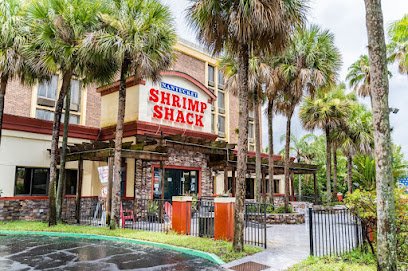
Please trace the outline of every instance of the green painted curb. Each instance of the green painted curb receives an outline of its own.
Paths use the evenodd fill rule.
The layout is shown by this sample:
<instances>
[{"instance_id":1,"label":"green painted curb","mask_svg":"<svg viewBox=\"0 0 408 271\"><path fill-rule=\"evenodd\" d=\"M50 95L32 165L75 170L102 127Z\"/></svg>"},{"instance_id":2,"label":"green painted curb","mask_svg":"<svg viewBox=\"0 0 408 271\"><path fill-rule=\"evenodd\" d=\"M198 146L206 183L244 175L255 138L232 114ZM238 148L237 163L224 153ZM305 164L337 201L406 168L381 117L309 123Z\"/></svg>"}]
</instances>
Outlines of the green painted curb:
<instances>
[{"instance_id":1,"label":"green painted curb","mask_svg":"<svg viewBox=\"0 0 408 271\"><path fill-rule=\"evenodd\" d=\"M119 237L115 237L102 235L90 234L75 233L61 232L53 232L31 231L18 231L4 230L0 230L0 234L13 235L39 235L57 237L67 237L89 239L111 241L123 242L135 244L146 245L171 250L198 257L203 258L212 262L218 265L222 265L226 263L219 258L219 257L211 253L209 253L192 249L154 242L134 239Z\"/></svg>"}]
</instances>

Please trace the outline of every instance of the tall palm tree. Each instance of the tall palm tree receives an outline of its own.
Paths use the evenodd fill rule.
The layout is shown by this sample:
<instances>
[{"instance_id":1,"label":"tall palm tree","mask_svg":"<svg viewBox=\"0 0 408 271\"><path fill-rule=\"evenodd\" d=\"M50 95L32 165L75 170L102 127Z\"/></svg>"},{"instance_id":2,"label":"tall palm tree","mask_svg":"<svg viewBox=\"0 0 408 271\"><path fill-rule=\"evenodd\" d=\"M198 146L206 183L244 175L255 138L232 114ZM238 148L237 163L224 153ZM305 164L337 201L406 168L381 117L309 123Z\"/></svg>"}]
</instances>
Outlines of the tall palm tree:
<instances>
[{"instance_id":1,"label":"tall palm tree","mask_svg":"<svg viewBox=\"0 0 408 271\"><path fill-rule=\"evenodd\" d=\"M260 130L260 107L263 101L263 87L269 79L272 70L270 66L267 65L265 57L257 56L252 54L249 60L249 88L250 92L249 99L250 99L249 108L254 111L255 127L255 145L256 159L256 176L254 184L255 195L255 199L258 203L260 201L261 189L261 148L260 137L261 139ZM220 68L223 72L226 80L226 90L232 92L230 93L237 96L239 83L238 78L238 72L239 68L237 59L230 53L223 56L220 61Z\"/></svg>"},{"instance_id":2,"label":"tall palm tree","mask_svg":"<svg viewBox=\"0 0 408 271\"><path fill-rule=\"evenodd\" d=\"M9 82L16 78L20 79L22 83L29 84L33 83L36 76L35 73L27 63L25 58L22 54L22 47L26 42L26 38L22 28L24 20L24 12L21 0L4 0L0 2L0 37L1 35L0 44L0 143L1 140L3 117L5 102L6 89Z\"/></svg>"},{"instance_id":3,"label":"tall palm tree","mask_svg":"<svg viewBox=\"0 0 408 271\"><path fill-rule=\"evenodd\" d=\"M244 209L245 191L245 182L247 167L248 137L248 79L250 52L262 51L275 53L281 51L288 43L291 33L295 26L303 23L305 19L305 1L301 0L274 1L246 0L235 1L223 0L193 0L189 10L192 25L198 32L198 38L215 53L220 53L226 46L238 58L239 66L238 76L240 84L238 89L239 105L239 128L237 174L235 214L234 249L242 252L243 246Z\"/></svg>"},{"instance_id":4,"label":"tall palm tree","mask_svg":"<svg viewBox=\"0 0 408 271\"><path fill-rule=\"evenodd\" d=\"M396 21L391 24L388 31L388 35L391 41L389 45L388 44L388 49L390 54L389 59L392 62L398 62L399 72L402 74L408 74L408 13L400 20Z\"/></svg>"},{"instance_id":5,"label":"tall palm tree","mask_svg":"<svg viewBox=\"0 0 408 271\"><path fill-rule=\"evenodd\" d=\"M334 127L345 127L346 119L350 112L351 104L339 98L339 97L344 96L344 85L341 85L328 92L320 90L315 98L311 97L306 98L300 108L299 116L303 125L306 129L313 130L317 128L321 129L325 132L326 140L326 179L327 199L331 200L332 196L331 187L331 170L332 164L331 160L332 150L332 132Z\"/></svg>"},{"instance_id":6,"label":"tall palm tree","mask_svg":"<svg viewBox=\"0 0 408 271\"><path fill-rule=\"evenodd\" d=\"M110 14L101 14L100 18L105 26L105 28L88 36L85 42L91 51L95 51L115 61L119 67L120 78L118 110L115 139L114 164L114 182L112 192L112 209L111 218L108 218L111 228L115 228L119 224L121 195L120 186L122 158L122 145L126 95L126 80L128 76L133 75L136 81L146 78L153 80L155 82L160 79L160 72L167 69L171 66L174 56L173 51L173 47L176 41L176 37L171 15L169 9L157 0L118 0L116 1L110 1Z\"/></svg>"},{"instance_id":7,"label":"tall palm tree","mask_svg":"<svg viewBox=\"0 0 408 271\"><path fill-rule=\"evenodd\" d=\"M112 80L114 72L114 65L99 55L93 58L85 58L80 55L81 42L87 33L96 30L100 25L97 18L102 9L100 3L90 0L38 0L30 3L27 9L27 30L29 34L29 41L23 49L24 53L27 57L29 63L35 71L48 74L54 74L61 73L62 81L55 107L51 147L49 192L49 226L56 225L56 193L58 146L60 131L61 117L65 95L70 88L70 84L73 77L86 78L86 82L90 82L94 81L103 83Z\"/></svg>"},{"instance_id":8,"label":"tall palm tree","mask_svg":"<svg viewBox=\"0 0 408 271\"><path fill-rule=\"evenodd\" d=\"M290 150L291 122L294 111L305 93L309 93L313 96L317 89L329 86L335 83L338 70L341 64L341 56L334 44L334 36L327 30L321 30L317 25L312 25L306 29L299 29L294 36L292 44L285 53L274 60L274 68L279 72L279 77L283 82L280 86L277 104L277 110L287 117L286 130L285 157L285 164L284 168L285 176L285 207L288 211L289 201L289 178Z\"/></svg>"},{"instance_id":9,"label":"tall palm tree","mask_svg":"<svg viewBox=\"0 0 408 271\"><path fill-rule=\"evenodd\" d=\"M366 23L368 38L368 47L370 63L370 87L373 101L372 105L374 133L374 149L376 165L377 201L377 257L379 270L397 270L396 264L397 260L396 241L396 212L394 192L394 181L392 175L392 158L388 100L389 86L387 66L386 46L385 41L383 16L380 0L365 0L366 18Z\"/></svg>"}]
</instances>

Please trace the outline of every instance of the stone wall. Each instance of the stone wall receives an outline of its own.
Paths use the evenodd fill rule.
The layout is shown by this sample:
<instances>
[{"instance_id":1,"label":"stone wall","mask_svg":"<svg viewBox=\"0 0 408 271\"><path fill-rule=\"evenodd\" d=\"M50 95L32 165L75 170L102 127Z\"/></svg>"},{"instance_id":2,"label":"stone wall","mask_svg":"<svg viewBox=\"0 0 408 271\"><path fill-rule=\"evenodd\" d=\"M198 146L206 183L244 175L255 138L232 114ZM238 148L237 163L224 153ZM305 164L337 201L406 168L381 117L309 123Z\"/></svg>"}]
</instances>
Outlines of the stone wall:
<instances>
[{"instance_id":1,"label":"stone wall","mask_svg":"<svg viewBox=\"0 0 408 271\"><path fill-rule=\"evenodd\" d=\"M43 221L47 220L48 214L48 198L34 199L25 198L27 199L0 199L0 221L22 220L33 221ZM83 198L81 201L81 216L87 217L88 216L92 216L98 201L98 197L91 197L89 198ZM65 198L64 200L62 217L68 221L74 220L75 216L75 198Z\"/></svg>"},{"instance_id":2,"label":"stone wall","mask_svg":"<svg viewBox=\"0 0 408 271\"><path fill-rule=\"evenodd\" d=\"M200 178L201 184L199 188L202 196L207 197L212 196L213 192L213 183L211 177L211 170L208 166L207 155L201 153L188 150L184 150L168 149L168 159L164 162L164 166L167 166L171 168L171 166L191 168L201 168L201 174ZM152 173L153 166L159 166L158 163L152 162L143 162L139 160L136 163L136 168L135 199L147 199L151 197L152 191L152 179L153 171Z\"/></svg>"}]
</instances>

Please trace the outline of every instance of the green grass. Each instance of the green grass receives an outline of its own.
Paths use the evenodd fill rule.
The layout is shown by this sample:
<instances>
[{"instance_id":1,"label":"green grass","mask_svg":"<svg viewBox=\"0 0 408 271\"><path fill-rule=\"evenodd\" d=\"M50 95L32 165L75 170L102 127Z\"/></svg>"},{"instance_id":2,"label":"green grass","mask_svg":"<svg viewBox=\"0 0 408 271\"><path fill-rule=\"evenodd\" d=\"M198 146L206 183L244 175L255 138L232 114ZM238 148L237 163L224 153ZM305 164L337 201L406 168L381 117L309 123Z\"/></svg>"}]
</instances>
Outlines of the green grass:
<instances>
[{"instance_id":1,"label":"green grass","mask_svg":"<svg viewBox=\"0 0 408 271\"><path fill-rule=\"evenodd\" d=\"M287 270L290 271L376 271L376 264L375 259L373 255L359 250L356 250L340 256L311 257L292 267Z\"/></svg>"},{"instance_id":2,"label":"green grass","mask_svg":"<svg viewBox=\"0 0 408 271\"><path fill-rule=\"evenodd\" d=\"M232 245L230 242L216 240L205 238L194 237L185 235L179 235L173 232L163 233L124 229L109 230L108 228L100 228L88 226L84 226L61 224L50 228L46 223L40 222L16 221L12 222L0 222L0 230L23 231L65 232L70 233L92 234L108 236L121 237L160 243L172 245L201 251L211 253L216 255L225 262L228 262L262 251L261 248L250 246L245 246L245 250L242 252L233 252Z\"/></svg>"}]
</instances>

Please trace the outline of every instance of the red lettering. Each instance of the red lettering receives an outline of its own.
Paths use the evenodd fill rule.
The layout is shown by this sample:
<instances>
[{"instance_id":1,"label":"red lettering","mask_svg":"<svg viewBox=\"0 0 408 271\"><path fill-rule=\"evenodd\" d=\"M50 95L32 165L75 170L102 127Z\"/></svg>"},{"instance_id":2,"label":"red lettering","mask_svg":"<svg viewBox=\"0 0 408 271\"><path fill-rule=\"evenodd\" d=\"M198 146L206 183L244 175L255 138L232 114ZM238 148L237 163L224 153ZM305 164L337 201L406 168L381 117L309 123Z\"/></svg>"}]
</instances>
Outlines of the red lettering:
<instances>
[{"instance_id":1,"label":"red lettering","mask_svg":"<svg viewBox=\"0 0 408 271\"><path fill-rule=\"evenodd\" d=\"M207 108L207 104L203 102L201 102L201 113L205 113L204 112Z\"/></svg>"},{"instance_id":2,"label":"red lettering","mask_svg":"<svg viewBox=\"0 0 408 271\"><path fill-rule=\"evenodd\" d=\"M149 101L151 101L157 103L159 101L159 97L158 96L159 90L157 90L153 88L151 89L150 90L150 94Z\"/></svg>"},{"instance_id":3,"label":"red lettering","mask_svg":"<svg viewBox=\"0 0 408 271\"><path fill-rule=\"evenodd\" d=\"M166 107L165 110L165 112L164 119L172 121L174 121L174 109L171 109Z\"/></svg>"},{"instance_id":4,"label":"red lettering","mask_svg":"<svg viewBox=\"0 0 408 271\"><path fill-rule=\"evenodd\" d=\"M192 99L188 99L188 110L192 111L199 112L199 102L197 101L193 101Z\"/></svg>"},{"instance_id":5,"label":"red lettering","mask_svg":"<svg viewBox=\"0 0 408 271\"><path fill-rule=\"evenodd\" d=\"M173 101L172 106L180 108L181 107L180 102L180 97L176 95L173 95Z\"/></svg>"},{"instance_id":6,"label":"red lettering","mask_svg":"<svg viewBox=\"0 0 408 271\"><path fill-rule=\"evenodd\" d=\"M177 119L176 117L176 122L183 123L185 123L184 115L182 111L178 110Z\"/></svg>"},{"instance_id":7,"label":"red lettering","mask_svg":"<svg viewBox=\"0 0 408 271\"><path fill-rule=\"evenodd\" d=\"M186 97L182 97L183 103L183 109L186 109L186 103L187 105Z\"/></svg>"},{"instance_id":8,"label":"red lettering","mask_svg":"<svg viewBox=\"0 0 408 271\"><path fill-rule=\"evenodd\" d=\"M197 115L197 114L195 115L196 119L195 125L200 127L204 127L202 120L203 120L203 116L201 115Z\"/></svg>"},{"instance_id":9,"label":"red lettering","mask_svg":"<svg viewBox=\"0 0 408 271\"><path fill-rule=\"evenodd\" d=\"M161 103L163 104L170 105L170 93L162 92L161 93Z\"/></svg>"},{"instance_id":10,"label":"red lettering","mask_svg":"<svg viewBox=\"0 0 408 271\"><path fill-rule=\"evenodd\" d=\"M153 117L158 119L162 119L163 117L162 110L162 106L156 105L153 108L154 114L153 112Z\"/></svg>"},{"instance_id":11,"label":"red lettering","mask_svg":"<svg viewBox=\"0 0 408 271\"><path fill-rule=\"evenodd\" d=\"M193 120L194 118L194 114L192 113L187 113L186 118L187 124L192 125L194 124Z\"/></svg>"}]
</instances>

